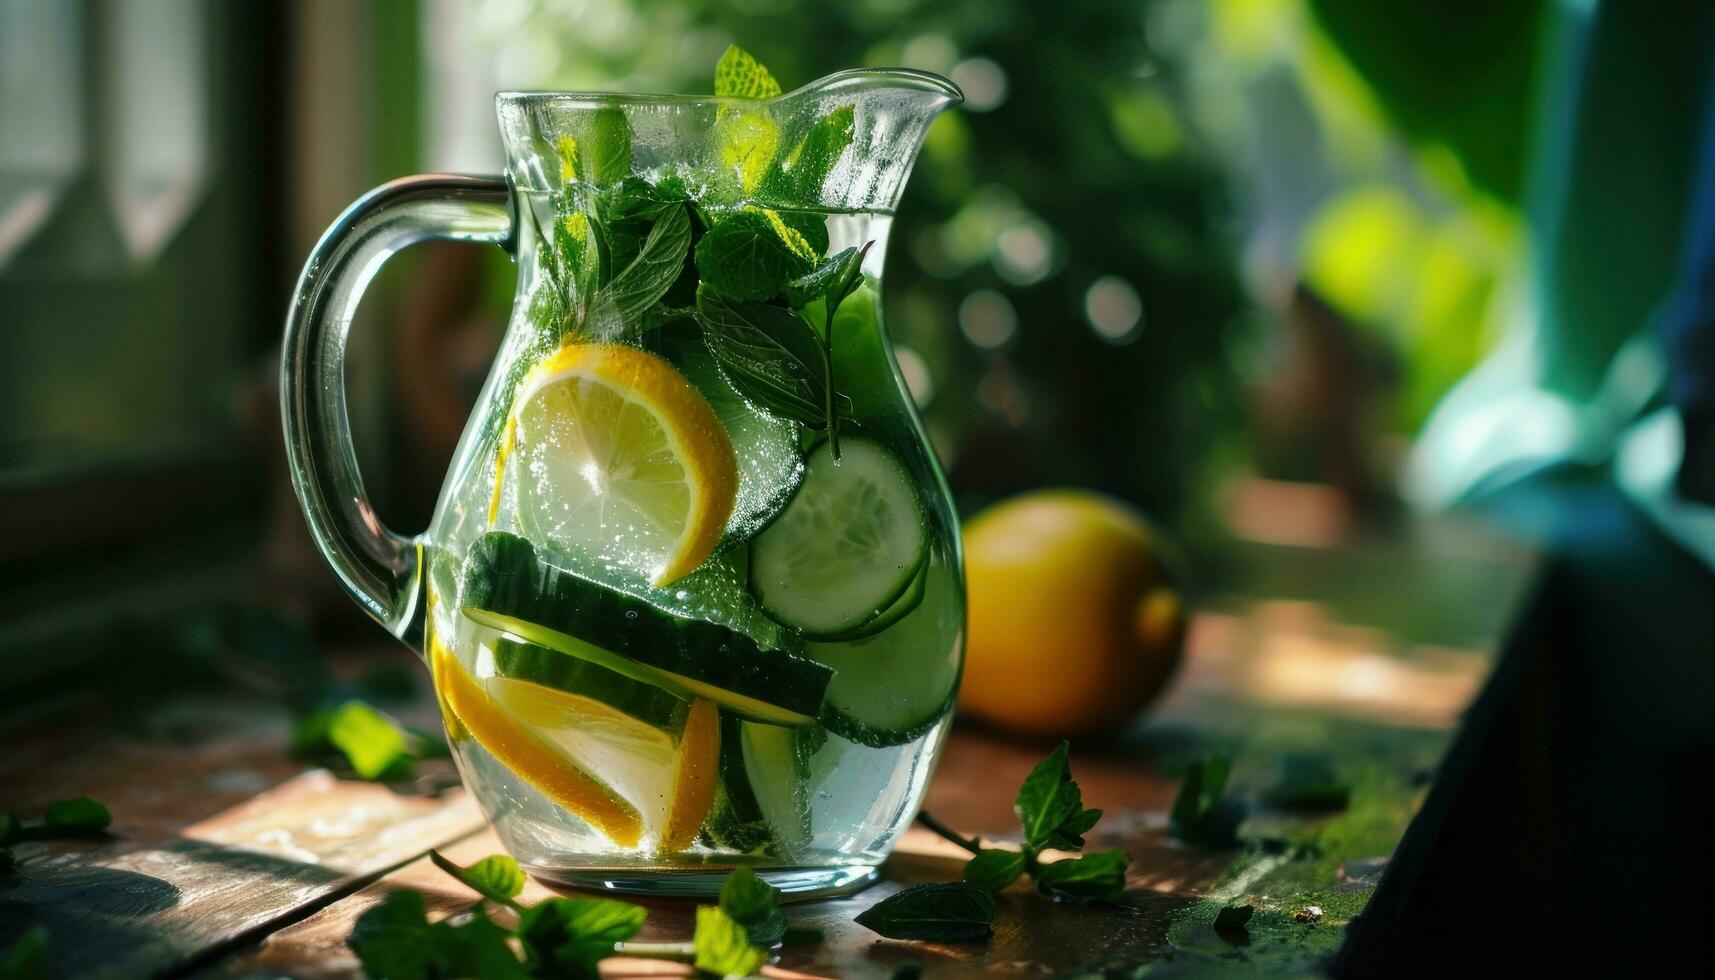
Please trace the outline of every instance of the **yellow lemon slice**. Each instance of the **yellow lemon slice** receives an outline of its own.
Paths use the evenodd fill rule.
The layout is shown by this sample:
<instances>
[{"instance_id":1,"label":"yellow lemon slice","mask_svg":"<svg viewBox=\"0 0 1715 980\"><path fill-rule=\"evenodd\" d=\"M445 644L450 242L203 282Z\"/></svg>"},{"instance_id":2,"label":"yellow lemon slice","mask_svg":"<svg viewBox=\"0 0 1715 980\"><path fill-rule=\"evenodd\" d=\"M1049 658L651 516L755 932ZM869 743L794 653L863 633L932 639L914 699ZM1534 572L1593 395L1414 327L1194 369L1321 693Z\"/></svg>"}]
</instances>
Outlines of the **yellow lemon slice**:
<instances>
[{"instance_id":1,"label":"yellow lemon slice","mask_svg":"<svg viewBox=\"0 0 1715 980\"><path fill-rule=\"evenodd\" d=\"M643 820L639 810L551 742L499 704L489 691L450 655L443 645L432 646L433 670L444 707L493 757L556 803L577 816L622 847L635 847L643 835Z\"/></svg>"},{"instance_id":2,"label":"yellow lemon slice","mask_svg":"<svg viewBox=\"0 0 1715 980\"><path fill-rule=\"evenodd\" d=\"M718 776L720 744L720 724L716 704L704 699L693 700L679 743L675 769L672 799L659 845L661 851L669 853L684 850L693 843L713 804Z\"/></svg>"},{"instance_id":3,"label":"yellow lemon slice","mask_svg":"<svg viewBox=\"0 0 1715 980\"><path fill-rule=\"evenodd\" d=\"M729 437L709 403L669 362L649 352L618 344L571 344L539 364L521 383L506 436L521 528L533 540L551 542L608 565L643 574L653 586L665 585L696 569L715 549L733 508L738 488L738 470Z\"/></svg>"}]
</instances>

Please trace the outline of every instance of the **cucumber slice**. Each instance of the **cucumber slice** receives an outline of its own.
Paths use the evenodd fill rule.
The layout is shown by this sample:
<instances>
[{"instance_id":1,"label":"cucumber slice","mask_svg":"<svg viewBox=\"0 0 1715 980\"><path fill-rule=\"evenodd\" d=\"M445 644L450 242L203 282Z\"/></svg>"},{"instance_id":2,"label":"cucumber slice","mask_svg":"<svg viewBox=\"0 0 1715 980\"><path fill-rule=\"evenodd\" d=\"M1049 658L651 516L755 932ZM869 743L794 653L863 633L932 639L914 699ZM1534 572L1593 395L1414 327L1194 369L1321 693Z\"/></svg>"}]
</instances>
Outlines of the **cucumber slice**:
<instances>
[{"instance_id":1,"label":"cucumber slice","mask_svg":"<svg viewBox=\"0 0 1715 980\"><path fill-rule=\"evenodd\" d=\"M502 636L492 646L496 676L510 680L525 681L567 693L591 698L656 728L676 730L688 703L683 698L658 686L633 679L590 660L580 658L540 645Z\"/></svg>"},{"instance_id":2,"label":"cucumber slice","mask_svg":"<svg viewBox=\"0 0 1715 980\"><path fill-rule=\"evenodd\" d=\"M878 748L906 743L924 735L952 709L962 662L956 638L963 627L956 575L943 565L931 562L926 569L921 600L894 624L871 636L849 641L807 643L804 656L835 669L835 676L827 691L820 720L829 731L860 744Z\"/></svg>"},{"instance_id":3,"label":"cucumber slice","mask_svg":"<svg viewBox=\"0 0 1715 980\"><path fill-rule=\"evenodd\" d=\"M775 855L788 861L801 857L811 840L811 820L806 747L801 735L814 729L791 729L745 721L740 724L740 741L743 760L753 798L763 820L770 829Z\"/></svg>"},{"instance_id":4,"label":"cucumber slice","mask_svg":"<svg viewBox=\"0 0 1715 980\"><path fill-rule=\"evenodd\" d=\"M904 593L876 619L852 631L822 638L826 642L855 640L873 636L889 628L918 607L925 595L929 571L929 564L927 557L920 565L917 573Z\"/></svg>"},{"instance_id":5,"label":"cucumber slice","mask_svg":"<svg viewBox=\"0 0 1715 980\"><path fill-rule=\"evenodd\" d=\"M742 633L705 621L676 617L648 602L581 577L540 560L530 542L506 532L490 532L473 545L464 566L462 613L472 620L530 642L589 661L632 680L660 687L681 697L702 696L750 718L770 724L792 726L808 724L819 710L832 670L818 663L781 651L766 651ZM600 645L581 639L580 635L601 638Z\"/></svg>"},{"instance_id":6,"label":"cucumber slice","mask_svg":"<svg viewBox=\"0 0 1715 980\"><path fill-rule=\"evenodd\" d=\"M834 461L830 442L824 442L810 452L805 479L783 513L751 542L750 589L767 615L813 639L850 635L883 616L908 589L928 554L928 528L915 486L901 463L876 441L858 436L841 438L841 460Z\"/></svg>"},{"instance_id":7,"label":"cucumber slice","mask_svg":"<svg viewBox=\"0 0 1715 980\"><path fill-rule=\"evenodd\" d=\"M720 780L711 812L703 827L702 836L707 846L739 853L754 853L762 851L772 840L772 834L763 816L745 771L741 741L742 719L728 712L721 712Z\"/></svg>"}]
</instances>

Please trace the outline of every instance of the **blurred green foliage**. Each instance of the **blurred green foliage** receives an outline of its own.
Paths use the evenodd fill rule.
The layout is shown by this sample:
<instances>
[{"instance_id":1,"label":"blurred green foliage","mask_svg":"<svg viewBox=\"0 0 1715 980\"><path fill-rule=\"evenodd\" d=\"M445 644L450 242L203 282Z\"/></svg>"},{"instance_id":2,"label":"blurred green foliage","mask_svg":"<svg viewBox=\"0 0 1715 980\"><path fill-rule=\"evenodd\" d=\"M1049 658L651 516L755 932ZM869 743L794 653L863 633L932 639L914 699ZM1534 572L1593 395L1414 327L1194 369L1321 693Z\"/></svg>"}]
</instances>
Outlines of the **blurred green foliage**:
<instances>
[{"instance_id":1,"label":"blurred green foliage","mask_svg":"<svg viewBox=\"0 0 1715 980\"><path fill-rule=\"evenodd\" d=\"M1518 202L1523 188L1533 84L1537 75L1535 56L1544 0L1446 0L1430 4L1392 4L1361 0L1307 0L1323 30L1366 81L1388 114L1412 139L1443 143L1459 157L1472 183L1504 200Z\"/></svg>"}]
</instances>

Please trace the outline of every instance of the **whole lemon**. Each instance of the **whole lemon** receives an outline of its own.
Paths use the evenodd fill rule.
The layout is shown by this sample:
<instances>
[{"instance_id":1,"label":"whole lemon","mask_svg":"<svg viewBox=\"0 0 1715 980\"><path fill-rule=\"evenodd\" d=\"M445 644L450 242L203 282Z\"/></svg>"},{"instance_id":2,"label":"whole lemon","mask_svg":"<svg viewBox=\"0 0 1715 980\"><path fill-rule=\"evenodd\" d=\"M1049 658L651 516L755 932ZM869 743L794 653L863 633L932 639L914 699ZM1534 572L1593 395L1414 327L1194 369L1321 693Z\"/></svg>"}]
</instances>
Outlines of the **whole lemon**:
<instances>
[{"instance_id":1,"label":"whole lemon","mask_svg":"<svg viewBox=\"0 0 1715 980\"><path fill-rule=\"evenodd\" d=\"M964 526L969 624L966 668L957 704L967 715L1022 734L1056 737L1100 733L1120 726L1163 689L1181 658L1186 619L1183 601L1162 561L1160 537L1136 511L1110 498L1081 490L1061 489L1028 493L989 508Z\"/></svg>"}]
</instances>

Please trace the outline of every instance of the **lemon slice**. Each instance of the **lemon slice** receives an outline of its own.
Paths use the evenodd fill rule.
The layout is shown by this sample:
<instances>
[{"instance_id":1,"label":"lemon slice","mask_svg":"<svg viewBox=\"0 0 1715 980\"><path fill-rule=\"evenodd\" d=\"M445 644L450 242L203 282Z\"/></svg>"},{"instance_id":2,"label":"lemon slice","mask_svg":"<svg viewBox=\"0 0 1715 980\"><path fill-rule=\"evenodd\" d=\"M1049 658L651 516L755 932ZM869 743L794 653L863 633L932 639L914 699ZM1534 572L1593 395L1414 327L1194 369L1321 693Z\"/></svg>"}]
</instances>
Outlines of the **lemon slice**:
<instances>
[{"instance_id":1,"label":"lemon slice","mask_svg":"<svg viewBox=\"0 0 1715 980\"><path fill-rule=\"evenodd\" d=\"M521 384L507 433L521 528L533 540L552 543L605 564L644 575L656 587L673 581L696 569L716 548L733 507L738 487L737 465L729 438L709 403L668 361L646 351L616 344L571 344L537 365Z\"/></svg>"},{"instance_id":2,"label":"lemon slice","mask_svg":"<svg viewBox=\"0 0 1715 980\"><path fill-rule=\"evenodd\" d=\"M619 796L615 790L497 702L487 689L450 655L445 647L437 644L432 649L434 675L444 707L482 747L515 774L622 847L635 847L643 835L643 817L637 807Z\"/></svg>"},{"instance_id":3,"label":"lemon slice","mask_svg":"<svg viewBox=\"0 0 1715 980\"><path fill-rule=\"evenodd\" d=\"M669 853L684 850L693 843L713 804L718 778L720 743L720 724L717 706L712 701L698 699L693 702L680 738L675 767L672 800L659 843L659 850Z\"/></svg>"}]
</instances>

